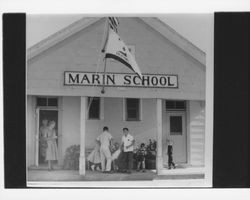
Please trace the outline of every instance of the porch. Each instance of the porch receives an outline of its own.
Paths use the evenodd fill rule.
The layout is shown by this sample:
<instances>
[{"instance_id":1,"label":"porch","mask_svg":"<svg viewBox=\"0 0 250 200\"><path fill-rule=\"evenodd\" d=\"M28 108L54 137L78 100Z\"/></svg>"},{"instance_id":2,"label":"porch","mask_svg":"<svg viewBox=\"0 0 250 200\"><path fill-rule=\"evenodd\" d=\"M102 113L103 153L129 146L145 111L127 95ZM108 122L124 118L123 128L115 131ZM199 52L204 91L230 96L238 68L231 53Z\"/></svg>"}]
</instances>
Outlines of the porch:
<instances>
[{"instance_id":1,"label":"porch","mask_svg":"<svg viewBox=\"0 0 250 200\"><path fill-rule=\"evenodd\" d=\"M34 169L28 170L27 179L28 183L37 182L45 182L50 181L48 182L59 181L68 181L66 182L75 181L143 181L166 180L183 180L200 179L204 179L204 174L200 168L185 170L181 168L177 168L172 170L167 170L169 174L162 175L158 175L155 170L148 170L145 172L138 172L133 170L131 174L121 173L117 173L107 174L96 171L86 171L85 175L79 175L79 171L75 170L62 170L60 169L52 171L43 170L43 169L36 170Z\"/></svg>"}]
</instances>

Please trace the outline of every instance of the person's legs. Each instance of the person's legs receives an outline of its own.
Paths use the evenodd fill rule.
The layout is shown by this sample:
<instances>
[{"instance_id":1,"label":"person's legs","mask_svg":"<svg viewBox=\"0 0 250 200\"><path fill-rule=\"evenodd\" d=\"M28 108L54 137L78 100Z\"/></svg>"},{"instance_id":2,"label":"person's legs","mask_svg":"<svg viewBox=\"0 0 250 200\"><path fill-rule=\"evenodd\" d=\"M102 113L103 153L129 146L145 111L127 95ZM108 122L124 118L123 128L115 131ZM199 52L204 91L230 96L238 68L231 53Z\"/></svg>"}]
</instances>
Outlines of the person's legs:
<instances>
[{"instance_id":1,"label":"person's legs","mask_svg":"<svg viewBox=\"0 0 250 200\"><path fill-rule=\"evenodd\" d=\"M168 168L170 169L171 168L171 164L170 155L168 153Z\"/></svg>"},{"instance_id":2,"label":"person's legs","mask_svg":"<svg viewBox=\"0 0 250 200\"><path fill-rule=\"evenodd\" d=\"M112 159L110 151L108 148L104 148L106 149L103 149L103 152L107 161L106 166L106 170L104 171L111 171L111 165Z\"/></svg>"},{"instance_id":3,"label":"person's legs","mask_svg":"<svg viewBox=\"0 0 250 200\"><path fill-rule=\"evenodd\" d=\"M128 169L128 152L123 152L123 170L125 173Z\"/></svg>"},{"instance_id":4,"label":"person's legs","mask_svg":"<svg viewBox=\"0 0 250 200\"><path fill-rule=\"evenodd\" d=\"M137 171L139 171L140 170L141 162L139 158L137 161Z\"/></svg>"},{"instance_id":5,"label":"person's legs","mask_svg":"<svg viewBox=\"0 0 250 200\"><path fill-rule=\"evenodd\" d=\"M103 148L100 148L100 153L101 163L101 167L102 169L100 170L105 171L105 155L103 151Z\"/></svg>"},{"instance_id":6,"label":"person's legs","mask_svg":"<svg viewBox=\"0 0 250 200\"><path fill-rule=\"evenodd\" d=\"M48 170L49 170L53 169L51 167L51 160L48 160Z\"/></svg>"},{"instance_id":7,"label":"person's legs","mask_svg":"<svg viewBox=\"0 0 250 200\"><path fill-rule=\"evenodd\" d=\"M142 161L142 169L144 173L145 171L145 156Z\"/></svg>"},{"instance_id":8,"label":"person's legs","mask_svg":"<svg viewBox=\"0 0 250 200\"><path fill-rule=\"evenodd\" d=\"M133 152L127 152L128 154L127 158L128 156L128 172L131 172L133 165Z\"/></svg>"}]
</instances>

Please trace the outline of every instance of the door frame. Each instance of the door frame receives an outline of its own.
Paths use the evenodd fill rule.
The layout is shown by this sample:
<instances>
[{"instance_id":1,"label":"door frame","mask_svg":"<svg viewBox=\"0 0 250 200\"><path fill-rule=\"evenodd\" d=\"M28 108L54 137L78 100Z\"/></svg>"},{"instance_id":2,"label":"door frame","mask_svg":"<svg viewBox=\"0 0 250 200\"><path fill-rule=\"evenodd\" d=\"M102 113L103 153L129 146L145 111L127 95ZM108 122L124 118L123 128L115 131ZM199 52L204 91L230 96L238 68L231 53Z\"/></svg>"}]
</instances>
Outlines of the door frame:
<instances>
[{"instance_id":1,"label":"door frame","mask_svg":"<svg viewBox=\"0 0 250 200\"><path fill-rule=\"evenodd\" d=\"M40 125L39 127L40 123L39 125L40 119L40 112L41 110L52 111L57 111L58 113L57 126L59 130L59 113L60 109L57 107L37 107L35 111L36 117L36 126L35 143L35 166L39 167L39 133ZM58 140L58 144L59 146L59 142Z\"/></svg>"},{"instance_id":2,"label":"door frame","mask_svg":"<svg viewBox=\"0 0 250 200\"><path fill-rule=\"evenodd\" d=\"M185 155L186 159L184 160L187 160L183 163L180 164L188 164L189 162L189 153L188 151L189 147L188 149L189 144L187 143L189 143L188 136L188 125L187 121L188 123L187 116L187 111L179 110L166 110L165 115L166 113L166 124L167 130L168 128L170 129L168 121L170 122L170 120L168 120L168 117L172 115L173 116L175 116L180 115L184 117L184 120L182 122L183 129L185 132ZM168 132L168 129L165 133L165 135L166 133L168 138L170 136L170 132Z\"/></svg>"}]
</instances>

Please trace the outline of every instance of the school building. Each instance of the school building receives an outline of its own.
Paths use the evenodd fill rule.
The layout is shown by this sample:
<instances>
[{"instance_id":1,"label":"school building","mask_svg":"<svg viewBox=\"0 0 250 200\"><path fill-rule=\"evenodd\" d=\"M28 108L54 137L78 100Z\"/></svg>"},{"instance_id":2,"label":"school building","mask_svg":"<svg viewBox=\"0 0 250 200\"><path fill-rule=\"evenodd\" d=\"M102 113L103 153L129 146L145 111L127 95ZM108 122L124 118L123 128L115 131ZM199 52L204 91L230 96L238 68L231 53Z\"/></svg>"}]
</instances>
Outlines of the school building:
<instances>
[{"instance_id":1,"label":"school building","mask_svg":"<svg viewBox=\"0 0 250 200\"><path fill-rule=\"evenodd\" d=\"M95 139L102 131L103 126L108 126L115 141L121 142L122 132L122 127L128 127L135 139L137 145L143 142L147 143L149 139L157 141L156 171L159 175L166 170L167 159L166 148L166 139L172 140L174 145L174 161L185 168L204 167L205 163L205 95L206 70L205 53L191 43L166 24L156 18L130 17L119 17L119 23L118 33L128 46L134 56L143 75L141 80L127 67L118 61L107 59L106 74L103 73L104 65L101 50L104 38L105 26L105 18L83 18L36 44L27 50L27 77L26 150L26 167L42 165L46 162L39 157L39 131L42 119L55 120L58 137L57 141L59 154L58 165L62 165L66 149L72 145L80 145L80 174L85 174L85 168L86 152L93 148L95 144ZM105 93L101 93L104 84Z\"/></svg>"}]
</instances>

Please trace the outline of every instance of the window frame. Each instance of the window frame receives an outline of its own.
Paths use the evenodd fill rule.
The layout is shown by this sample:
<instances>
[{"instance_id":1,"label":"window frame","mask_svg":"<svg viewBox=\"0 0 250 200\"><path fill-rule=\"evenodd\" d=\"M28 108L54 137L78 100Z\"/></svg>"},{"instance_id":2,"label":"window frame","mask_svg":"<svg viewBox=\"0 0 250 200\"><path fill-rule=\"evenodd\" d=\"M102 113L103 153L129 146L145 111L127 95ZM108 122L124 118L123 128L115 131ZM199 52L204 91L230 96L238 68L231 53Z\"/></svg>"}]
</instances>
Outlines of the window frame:
<instances>
[{"instance_id":1,"label":"window frame","mask_svg":"<svg viewBox=\"0 0 250 200\"><path fill-rule=\"evenodd\" d=\"M102 105L101 101L102 101L101 97L88 97L87 100L87 106L88 110L87 117L88 120L101 120L102 118L101 109L102 111L101 107ZM91 106L90 108L89 105L90 98L97 98L99 101L99 112L98 110L99 114L98 112L98 118L91 118L90 116L90 112L91 108L90 110Z\"/></svg>"},{"instance_id":2,"label":"window frame","mask_svg":"<svg viewBox=\"0 0 250 200\"><path fill-rule=\"evenodd\" d=\"M124 98L124 107L123 105L124 109L124 113L123 117L124 121L131 122L137 122L142 121L142 102L140 98ZM136 107L138 108L137 115L138 115L137 118L128 118L128 111L127 100L130 99L136 99L138 100L138 104L140 104Z\"/></svg>"},{"instance_id":3,"label":"window frame","mask_svg":"<svg viewBox=\"0 0 250 200\"><path fill-rule=\"evenodd\" d=\"M58 108L59 106L59 97L53 97L55 96L52 97L48 96L50 97L46 96L37 96L36 99L36 107L39 108ZM46 99L46 105L38 105L38 101L39 97L41 99ZM52 105L54 106L49 105L49 99L56 99L57 101L57 105Z\"/></svg>"},{"instance_id":4,"label":"window frame","mask_svg":"<svg viewBox=\"0 0 250 200\"><path fill-rule=\"evenodd\" d=\"M185 100L165 100L165 110L168 111L186 111L187 109L187 101ZM176 108L176 102L184 102L184 108ZM174 108L167 108L167 102L173 102L174 104Z\"/></svg>"},{"instance_id":5,"label":"window frame","mask_svg":"<svg viewBox=\"0 0 250 200\"><path fill-rule=\"evenodd\" d=\"M184 129L183 124L183 116L181 115L172 115L168 116L170 117L169 121L170 125L169 123L170 128L169 126L169 132L170 136L182 136L183 134L183 127ZM171 131L171 117L172 119L175 118L180 118L181 120L181 125L180 123L181 127L181 131L176 132L178 131Z\"/></svg>"}]
</instances>

